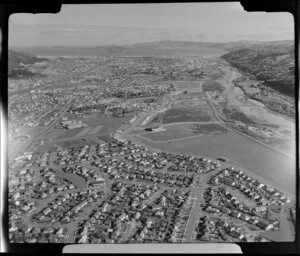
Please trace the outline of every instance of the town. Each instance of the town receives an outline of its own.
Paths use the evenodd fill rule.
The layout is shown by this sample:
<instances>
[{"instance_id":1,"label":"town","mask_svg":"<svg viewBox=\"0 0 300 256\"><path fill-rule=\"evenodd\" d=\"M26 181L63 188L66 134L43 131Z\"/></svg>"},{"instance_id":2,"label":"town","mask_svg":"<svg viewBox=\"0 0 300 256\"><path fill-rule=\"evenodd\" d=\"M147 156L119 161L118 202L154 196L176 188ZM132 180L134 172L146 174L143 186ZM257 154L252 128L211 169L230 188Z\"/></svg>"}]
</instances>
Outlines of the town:
<instances>
[{"instance_id":1,"label":"town","mask_svg":"<svg viewBox=\"0 0 300 256\"><path fill-rule=\"evenodd\" d=\"M251 171L236 165L229 156L207 157L202 153L206 143L199 142L196 147L197 154L180 149L176 143L192 139L210 138L238 130L257 139L265 135L274 136L276 127L245 123L242 114L231 115L238 119L220 116L226 99L223 86L210 81L211 77L223 79L222 74L229 72L227 64L217 58L193 57L80 57L50 58L33 64L21 66L35 75L26 78L12 77L9 81L8 141L9 148L9 238L11 243L181 243L213 241L220 242L268 242L273 241L267 234L281 230L280 221L284 207L293 203L293 199L282 191L252 175ZM222 139L216 139L216 148L222 148ZM294 206L291 211L294 215Z\"/></svg>"},{"instance_id":2,"label":"town","mask_svg":"<svg viewBox=\"0 0 300 256\"><path fill-rule=\"evenodd\" d=\"M91 145L62 152L58 150L47 164L48 168L43 166L44 157L36 157L35 162L31 162L32 152L18 156L12 166L15 171L10 190L10 237L13 242L60 242L93 243L147 242L173 242L196 241L268 241L264 237L259 235L261 231L279 230L278 214L283 204L289 203L290 199L275 189L261 183L245 173L231 168L223 168L220 162L183 155L175 155L163 152L152 152L143 147L129 141L123 142L112 138L110 142L93 146L91 155ZM191 235L186 231L194 211L199 211L194 201L200 201L201 214L195 221ZM70 182L71 178L65 177L60 172L78 175L82 180ZM203 194L193 195L197 189L204 190ZM207 179L207 184L200 181Z\"/></svg>"}]
</instances>

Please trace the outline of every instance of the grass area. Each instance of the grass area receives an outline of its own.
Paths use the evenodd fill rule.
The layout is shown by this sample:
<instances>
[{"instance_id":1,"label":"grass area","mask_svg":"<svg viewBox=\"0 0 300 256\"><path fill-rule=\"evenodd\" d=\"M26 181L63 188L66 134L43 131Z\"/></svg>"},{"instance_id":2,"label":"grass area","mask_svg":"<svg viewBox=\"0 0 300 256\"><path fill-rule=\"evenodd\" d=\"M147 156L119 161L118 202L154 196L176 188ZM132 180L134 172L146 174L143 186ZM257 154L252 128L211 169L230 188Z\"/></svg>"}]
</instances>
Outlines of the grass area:
<instances>
[{"instance_id":1,"label":"grass area","mask_svg":"<svg viewBox=\"0 0 300 256\"><path fill-rule=\"evenodd\" d=\"M68 130L66 129L64 133L61 134L58 138L58 139L62 139L75 137L78 133L84 129L83 127L79 128L76 128Z\"/></svg>"},{"instance_id":2,"label":"grass area","mask_svg":"<svg viewBox=\"0 0 300 256\"><path fill-rule=\"evenodd\" d=\"M152 132L140 134L143 136L153 141L165 141L183 138L189 137L202 134L223 133L227 132L229 131L225 128L217 124L191 124L187 123L189 124L181 124L172 126L164 127L168 130L160 132Z\"/></svg>"},{"instance_id":3,"label":"grass area","mask_svg":"<svg viewBox=\"0 0 300 256\"><path fill-rule=\"evenodd\" d=\"M36 151L37 152L41 153L48 152L53 146L53 145L49 143L45 143L45 144L38 147Z\"/></svg>"},{"instance_id":4,"label":"grass area","mask_svg":"<svg viewBox=\"0 0 300 256\"><path fill-rule=\"evenodd\" d=\"M232 109L224 108L222 114L228 119L234 120L235 121L239 121L246 124L256 124L253 120L247 117L244 113L239 111L236 109Z\"/></svg>"},{"instance_id":5,"label":"grass area","mask_svg":"<svg viewBox=\"0 0 300 256\"><path fill-rule=\"evenodd\" d=\"M181 125L177 126L168 127L166 131L161 132L145 133L141 135L153 141L166 141L171 140L188 137L193 136L195 135L191 129L190 130L190 125L184 125L186 126Z\"/></svg>"},{"instance_id":6,"label":"grass area","mask_svg":"<svg viewBox=\"0 0 300 256\"><path fill-rule=\"evenodd\" d=\"M31 136L31 137L41 133L48 129L48 127L47 126L37 127L31 127L33 128L29 127L23 126L21 132L22 130L22 134L24 135L28 135Z\"/></svg>"},{"instance_id":7,"label":"grass area","mask_svg":"<svg viewBox=\"0 0 300 256\"><path fill-rule=\"evenodd\" d=\"M79 147L83 146L87 144L85 140L83 139L73 139L75 140L71 140L59 142L56 143L57 145L64 148L75 147Z\"/></svg>"},{"instance_id":8,"label":"grass area","mask_svg":"<svg viewBox=\"0 0 300 256\"><path fill-rule=\"evenodd\" d=\"M49 138L55 139L59 137L63 134L65 133L65 129L53 129L47 133L43 136L43 139L51 139Z\"/></svg>"},{"instance_id":9,"label":"grass area","mask_svg":"<svg viewBox=\"0 0 300 256\"><path fill-rule=\"evenodd\" d=\"M204 93L200 92L195 92L191 93L183 93L176 95L176 99L182 101L190 101L194 99L199 100L204 100L206 97Z\"/></svg>"},{"instance_id":10,"label":"grass area","mask_svg":"<svg viewBox=\"0 0 300 256\"><path fill-rule=\"evenodd\" d=\"M112 138L110 138L109 134L105 134L107 135L103 135L96 137L98 138L102 141L107 142L111 142L112 140Z\"/></svg>"},{"instance_id":11,"label":"grass area","mask_svg":"<svg viewBox=\"0 0 300 256\"><path fill-rule=\"evenodd\" d=\"M193 124L195 125L191 126L192 130L193 130L194 134L202 134L219 133L224 133L229 131L225 128L217 124L202 124L204 125L198 124Z\"/></svg>"},{"instance_id":12,"label":"grass area","mask_svg":"<svg viewBox=\"0 0 300 256\"><path fill-rule=\"evenodd\" d=\"M209 80L205 82L204 82L202 86L202 90L205 92L215 91L222 92L224 91L224 87L220 84L216 82L213 80Z\"/></svg>"},{"instance_id":13,"label":"grass area","mask_svg":"<svg viewBox=\"0 0 300 256\"><path fill-rule=\"evenodd\" d=\"M167 123L182 122L203 122L210 121L211 119L211 115L206 111L204 111L200 109L180 108L172 108L174 109L167 110L164 115L162 119L162 123L167 124Z\"/></svg>"},{"instance_id":14,"label":"grass area","mask_svg":"<svg viewBox=\"0 0 300 256\"><path fill-rule=\"evenodd\" d=\"M200 82L201 81L173 81L172 83L176 89L177 90L181 91L194 92L199 92Z\"/></svg>"},{"instance_id":15,"label":"grass area","mask_svg":"<svg viewBox=\"0 0 300 256\"><path fill-rule=\"evenodd\" d=\"M89 126L96 126L103 125L103 127L100 132L104 131L107 126L110 127L121 125L125 123L130 120L133 116L134 115L123 117L109 117L105 116L100 113L94 113L81 120Z\"/></svg>"},{"instance_id":16,"label":"grass area","mask_svg":"<svg viewBox=\"0 0 300 256\"><path fill-rule=\"evenodd\" d=\"M151 121L152 122L148 125L156 125L173 123L178 122L205 122L210 121L212 120L212 116L209 109L206 105L201 105L195 100L191 101L183 101L179 103L173 108L166 111L162 113L157 114Z\"/></svg>"}]
</instances>

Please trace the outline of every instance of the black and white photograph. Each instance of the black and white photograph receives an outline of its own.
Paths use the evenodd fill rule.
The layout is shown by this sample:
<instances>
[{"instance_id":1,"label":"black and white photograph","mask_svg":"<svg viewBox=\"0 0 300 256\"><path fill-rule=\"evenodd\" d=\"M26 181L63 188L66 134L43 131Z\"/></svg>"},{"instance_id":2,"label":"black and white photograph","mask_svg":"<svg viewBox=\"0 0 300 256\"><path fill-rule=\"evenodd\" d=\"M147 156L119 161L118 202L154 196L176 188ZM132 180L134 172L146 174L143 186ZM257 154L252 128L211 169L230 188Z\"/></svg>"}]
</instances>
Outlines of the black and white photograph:
<instances>
[{"instance_id":1,"label":"black and white photograph","mask_svg":"<svg viewBox=\"0 0 300 256\"><path fill-rule=\"evenodd\" d=\"M294 20L290 13L246 12L239 2L111 4L64 4L58 14L40 14L16 13L9 17L8 84L8 231L10 243L102 244L151 244L291 242L295 241L296 213L296 134Z\"/></svg>"}]
</instances>

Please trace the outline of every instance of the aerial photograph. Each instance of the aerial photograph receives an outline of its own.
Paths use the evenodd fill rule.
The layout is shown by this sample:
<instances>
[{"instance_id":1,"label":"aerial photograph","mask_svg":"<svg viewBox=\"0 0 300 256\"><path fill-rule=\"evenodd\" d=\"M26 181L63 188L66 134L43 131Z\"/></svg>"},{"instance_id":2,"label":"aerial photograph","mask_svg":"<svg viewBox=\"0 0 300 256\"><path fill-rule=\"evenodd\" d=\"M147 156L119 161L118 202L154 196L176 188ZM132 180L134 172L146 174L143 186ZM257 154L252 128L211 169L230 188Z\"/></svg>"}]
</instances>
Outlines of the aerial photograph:
<instances>
[{"instance_id":1,"label":"aerial photograph","mask_svg":"<svg viewBox=\"0 0 300 256\"><path fill-rule=\"evenodd\" d=\"M288 13L247 13L238 2L217 3L104 4L64 5L58 14L13 14L9 21L8 127L8 223L10 243L63 243L67 244L168 243L286 242L295 240L296 157L294 28L292 15Z\"/></svg>"}]
</instances>

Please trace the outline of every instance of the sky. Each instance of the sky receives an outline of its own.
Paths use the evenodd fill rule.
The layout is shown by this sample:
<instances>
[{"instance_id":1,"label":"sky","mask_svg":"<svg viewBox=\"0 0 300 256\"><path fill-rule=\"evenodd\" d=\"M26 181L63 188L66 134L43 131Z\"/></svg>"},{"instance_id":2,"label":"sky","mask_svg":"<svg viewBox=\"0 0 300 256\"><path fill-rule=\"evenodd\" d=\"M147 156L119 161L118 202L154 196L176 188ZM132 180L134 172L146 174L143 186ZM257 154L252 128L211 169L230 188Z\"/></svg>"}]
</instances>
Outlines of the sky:
<instances>
[{"instance_id":1,"label":"sky","mask_svg":"<svg viewBox=\"0 0 300 256\"><path fill-rule=\"evenodd\" d=\"M141 4L109 4L63 5L59 14L12 14L9 21L9 47L50 47L120 45L161 40L198 41L220 42L244 40L259 40L263 41L284 40L294 40L293 16L289 13L245 12L239 2L225 3L181 3Z\"/></svg>"}]
</instances>

